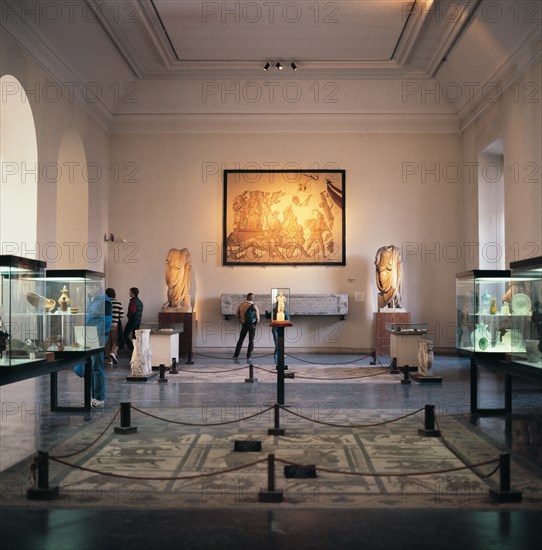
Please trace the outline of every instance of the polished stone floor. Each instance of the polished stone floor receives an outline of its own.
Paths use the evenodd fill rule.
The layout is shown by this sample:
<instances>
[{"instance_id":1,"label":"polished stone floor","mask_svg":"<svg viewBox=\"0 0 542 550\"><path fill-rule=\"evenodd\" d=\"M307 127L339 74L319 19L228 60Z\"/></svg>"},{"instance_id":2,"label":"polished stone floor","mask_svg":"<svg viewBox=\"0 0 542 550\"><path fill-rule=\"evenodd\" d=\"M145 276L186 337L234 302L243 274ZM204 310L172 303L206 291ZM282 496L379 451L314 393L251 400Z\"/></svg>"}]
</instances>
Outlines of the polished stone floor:
<instances>
[{"instance_id":1,"label":"polished stone floor","mask_svg":"<svg viewBox=\"0 0 542 550\"><path fill-rule=\"evenodd\" d=\"M180 507L160 506L160 493L148 498L148 508L118 498L114 506L79 503L75 508L59 503L10 505L10 480L24 465L17 465L0 475L3 496L0 508L0 532L3 548L39 549L144 548L391 548L396 546L410 548L537 548L542 532L542 507L537 506L542 464L542 387L514 378L512 417L472 419L469 414L469 361L455 357L440 356L435 359L434 374L443 377L443 384L401 384L401 376L370 369L364 377L352 377L360 365L368 367L370 359L339 355L306 355L287 356L287 364L296 377L285 381L285 404L293 410L312 418L347 417L371 418L409 413L433 403L437 417L454 425L464 444L510 452L515 464L522 467L523 480L531 481L530 503L461 506L458 502L436 506L433 498L415 498L409 506L394 505L392 501L340 505L325 496L286 504L254 503L244 507L228 501ZM127 383L128 357L122 356L119 367L108 367L108 393L104 410L94 410L90 416L46 413L39 424L42 449L50 449L81 437L106 422L122 400L165 415L188 409L207 421L231 419L271 405L277 401L276 379L271 355L254 356L253 376L258 382L248 384L249 370L246 362L235 363L225 354L196 354L194 365L183 366L181 374L169 377L169 382ZM480 375L479 405L486 407L502 407L504 379L491 371L482 369ZM68 371L58 381L66 404L79 403L82 383ZM48 378L43 376L41 404L46 411L49 395ZM310 434L325 436L325 429ZM414 456L427 451L413 451Z\"/></svg>"}]
</instances>

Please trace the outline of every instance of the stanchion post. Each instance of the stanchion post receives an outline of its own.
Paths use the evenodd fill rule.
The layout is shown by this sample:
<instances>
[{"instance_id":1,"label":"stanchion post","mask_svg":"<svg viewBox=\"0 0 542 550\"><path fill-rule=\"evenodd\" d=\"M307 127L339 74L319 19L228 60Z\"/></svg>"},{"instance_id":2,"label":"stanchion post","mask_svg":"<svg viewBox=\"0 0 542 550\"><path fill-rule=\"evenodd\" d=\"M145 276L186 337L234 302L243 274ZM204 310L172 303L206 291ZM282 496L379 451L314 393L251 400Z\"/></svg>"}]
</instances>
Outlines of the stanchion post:
<instances>
[{"instance_id":1,"label":"stanchion post","mask_svg":"<svg viewBox=\"0 0 542 550\"><path fill-rule=\"evenodd\" d=\"M499 489L490 489L489 493L492 500L499 502L522 502L522 491L513 491L511 488L511 476L510 453L504 453L500 455L499 476Z\"/></svg>"},{"instance_id":2,"label":"stanchion post","mask_svg":"<svg viewBox=\"0 0 542 550\"><path fill-rule=\"evenodd\" d=\"M171 362L171 366L169 370L169 373L172 374L178 374L177 363L177 362L176 358L172 358Z\"/></svg>"},{"instance_id":3,"label":"stanchion post","mask_svg":"<svg viewBox=\"0 0 542 550\"><path fill-rule=\"evenodd\" d=\"M164 364L160 364L159 367L159 377L158 382L161 383L167 383L168 381L167 377L166 379L165 376L165 369L166 369Z\"/></svg>"},{"instance_id":4,"label":"stanchion post","mask_svg":"<svg viewBox=\"0 0 542 550\"><path fill-rule=\"evenodd\" d=\"M272 428L268 429L268 435L283 435L285 434L285 430L280 428L280 406L278 403L274 405L274 428Z\"/></svg>"},{"instance_id":5,"label":"stanchion post","mask_svg":"<svg viewBox=\"0 0 542 550\"><path fill-rule=\"evenodd\" d=\"M435 409L434 405L425 405L424 424L424 429L418 429L418 434L423 436L430 437L440 437L440 430L435 429Z\"/></svg>"},{"instance_id":6,"label":"stanchion post","mask_svg":"<svg viewBox=\"0 0 542 550\"><path fill-rule=\"evenodd\" d=\"M258 382L258 378L254 378L254 368L252 363L249 363L248 368L249 366L249 378L247 378L245 379L245 383L253 383Z\"/></svg>"},{"instance_id":7,"label":"stanchion post","mask_svg":"<svg viewBox=\"0 0 542 550\"><path fill-rule=\"evenodd\" d=\"M114 429L115 433L120 434L129 434L137 432L137 426L131 426L131 402L120 402L120 427L115 427Z\"/></svg>"},{"instance_id":8,"label":"stanchion post","mask_svg":"<svg viewBox=\"0 0 542 550\"><path fill-rule=\"evenodd\" d=\"M283 490L275 490L275 455L272 453L268 455L268 487L267 491L260 490L259 494L259 502L283 502Z\"/></svg>"},{"instance_id":9,"label":"stanchion post","mask_svg":"<svg viewBox=\"0 0 542 550\"><path fill-rule=\"evenodd\" d=\"M407 385L411 384L410 373L410 367L407 365L406 364L403 368L403 373L404 377L402 381L401 379L401 384L405 384Z\"/></svg>"},{"instance_id":10,"label":"stanchion post","mask_svg":"<svg viewBox=\"0 0 542 550\"><path fill-rule=\"evenodd\" d=\"M59 497L59 486L49 487L49 456L48 452L38 451L38 455L35 461L35 467L37 471L37 487L34 487L27 490L27 498L30 500L53 500Z\"/></svg>"}]
</instances>

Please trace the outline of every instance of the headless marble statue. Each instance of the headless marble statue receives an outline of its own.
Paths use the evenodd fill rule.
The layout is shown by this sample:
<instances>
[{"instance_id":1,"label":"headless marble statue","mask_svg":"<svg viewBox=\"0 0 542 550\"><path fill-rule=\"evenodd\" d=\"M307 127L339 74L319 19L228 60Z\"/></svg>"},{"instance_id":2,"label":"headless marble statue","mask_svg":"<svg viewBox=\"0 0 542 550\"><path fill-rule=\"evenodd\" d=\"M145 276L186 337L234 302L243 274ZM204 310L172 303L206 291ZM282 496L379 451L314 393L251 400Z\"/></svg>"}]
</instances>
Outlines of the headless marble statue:
<instances>
[{"instance_id":1,"label":"headless marble statue","mask_svg":"<svg viewBox=\"0 0 542 550\"><path fill-rule=\"evenodd\" d=\"M173 310L185 312L192 312L190 292L191 278L191 256L187 248L180 250L171 248L169 251L166 261L166 283L168 288L167 295L168 300L162 307L163 310Z\"/></svg>"},{"instance_id":2,"label":"headless marble statue","mask_svg":"<svg viewBox=\"0 0 542 550\"><path fill-rule=\"evenodd\" d=\"M379 292L378 297L378 303L379 309L386 308L401 308L402 278L402 263L401 254L399 248L393 245L389 245L378 249L375 259L376 273L376 281Z\"/></svg>"}]
</instances>

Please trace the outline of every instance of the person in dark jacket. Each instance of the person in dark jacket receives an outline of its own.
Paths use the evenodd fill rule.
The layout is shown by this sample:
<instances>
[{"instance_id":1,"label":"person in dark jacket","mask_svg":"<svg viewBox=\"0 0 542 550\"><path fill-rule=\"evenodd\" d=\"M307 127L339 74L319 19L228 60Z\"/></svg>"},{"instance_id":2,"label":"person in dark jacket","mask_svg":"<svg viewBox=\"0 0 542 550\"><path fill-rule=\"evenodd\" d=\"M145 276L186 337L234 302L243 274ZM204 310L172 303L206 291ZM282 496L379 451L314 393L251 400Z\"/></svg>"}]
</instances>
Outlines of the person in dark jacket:
<instances>
[{"instance_id":1,"label":"person in dark jacket","mask_svg":"<svg viewBox=\"0 0 542 550\"><path fill-rule=\"evenodd\" d=\"M233 357L233 359L238 359L244 340L247 334L249 335L249 340L247 352L247 359L250 359L253 351L255 334L257 324L260 320L260 314L258 309L254 302L254 293L248 293L246 299L246 300L239 305L237 309L236 315L242 326Z\"/></svg>"},{"instance_id":2,"label":"person in dark jacket","mask_svg":"<svg viewBox=\"0 0 542 550\"><path fill-rule=\"evenodd\" d=\"M139 297L139 289L133 286L129 291L130 300L127 313L127 322L123 334L125 343L130 352L132 352L134 348L132 341L135 336L135 331L139 329L141 324L143 308L143 304Z\"/></svg>"}]
</instances>

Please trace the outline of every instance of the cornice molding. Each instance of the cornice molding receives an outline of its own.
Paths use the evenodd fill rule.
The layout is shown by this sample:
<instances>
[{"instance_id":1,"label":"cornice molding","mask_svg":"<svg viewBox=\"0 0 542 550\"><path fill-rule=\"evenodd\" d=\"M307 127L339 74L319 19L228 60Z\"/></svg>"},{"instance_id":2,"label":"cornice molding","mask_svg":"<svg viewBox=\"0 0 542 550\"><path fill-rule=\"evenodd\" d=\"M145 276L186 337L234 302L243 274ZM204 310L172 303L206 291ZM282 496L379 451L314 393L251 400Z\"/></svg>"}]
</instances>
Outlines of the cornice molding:
<instances>
[{"instance_id":1,"label":"cornice molding","mask_svg":"<svg viewBox=\"0 0 542 550\"><path fill-rule=\"evenodd\" d=\"M457 117L453 114L392 114L388 113L362 114L347 113L341 114L308 113L304 114L281 113L263 114L179 114L173 113L155 114L140 114L115 115L111 130L111 134L136 133L286 133L312 133L316 132L335 133L459 133L459 125Z\"/></svg>"},{"instance_id":2,"label":"cornice molding","mask_svg":"<svg viewBox=\"0 0 542 550\"><path fill-rule=\"evenodd\" d=\"M112 113L101 99L97 98L91 102L87 101L84 96L83 91L87 89L88 82L81 77L79 73L64 60L60 54L43 36L28 19L23 22L22 18L12 14L3 16L0 26L13 41L39 66L58 84L63 88L70 101L74 100L100 125L108 132L112 121Z\"/></svg>"},{"instance_id":3,"label":"cornice molding","mask_svg":"<svg viewBox=\"0 0 542 550\"><path fill-rule=\"evenodd\" d=\"M532 32L526 36L525 40L521 43L515 51L511 53L486 82L482 85L474 96L472 102L467 104L459 111L458 115L461 132L465 131L483 112L496 103L488 101L485 92L487 86L493 84L499 87L502 96L531 64L538 61L542 53L542 24L534 28Z\"/></svg>"}]
</instances>

